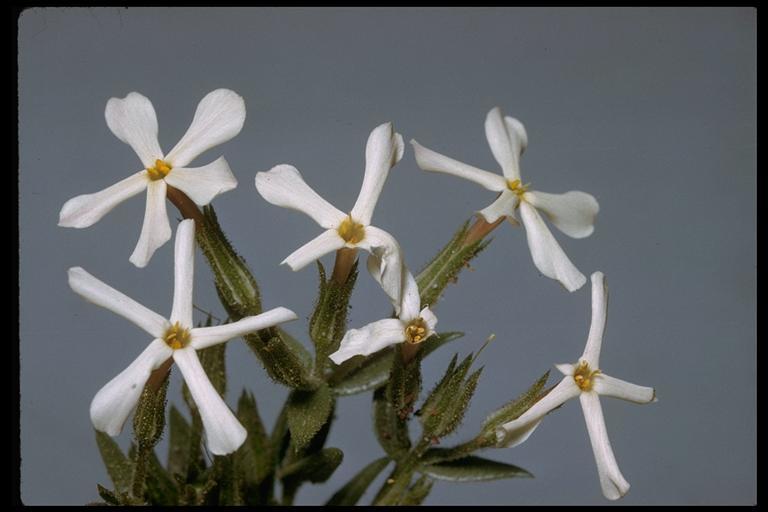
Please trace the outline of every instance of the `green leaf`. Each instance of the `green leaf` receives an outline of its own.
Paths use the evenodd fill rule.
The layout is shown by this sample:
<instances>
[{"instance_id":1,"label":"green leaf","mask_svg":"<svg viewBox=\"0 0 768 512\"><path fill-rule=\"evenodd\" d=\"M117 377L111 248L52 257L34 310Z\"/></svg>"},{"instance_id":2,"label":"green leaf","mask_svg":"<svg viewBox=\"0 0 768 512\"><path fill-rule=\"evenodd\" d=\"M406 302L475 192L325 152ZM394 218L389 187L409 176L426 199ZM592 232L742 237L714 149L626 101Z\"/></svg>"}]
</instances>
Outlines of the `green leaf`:
<instances>
[{"instance_id":1,"label":"green leaf","mask_svg":"<svg viewBox=\"0 0 768 512\"><path fill-rule=\"evenodd\" d=\"M419 471L436 479L458 482L464 482L485 481L510 478L533 478L532 474L520 467L475 456L467 456L457 460L419 467Z\"/></svg>"},{"instance_id":2,"label":"green leaf","mask_svg":"<svg viewBox=\"0 0 768 512\"><path fill-rule=\"evenodd\" d=\"M273 470L273 458L270 441L260 417L255 399L251 393L243 390L237 406L237 416L242 425L246 428L248 434L245 443L235 454L244 475L244 479L247 485L259 485Z\"/></svg>"},{"instance_id":3,"label":"green leaf","mask_svg":"<svg viewBox=\"0 0 768 512\"><path fill-rule=\"evenodd\" d=\"M375 390L373 397L374 419L374 429L378 442L389 456L396 460L401 458L410 448L411 444L408 431L407 423L401 420L396 412L387 396L386 389L382 387Z\"/></svg>"},{"instance_id":4,"label":"green leaf","mask_svg":"<svg viewBox=\"0 0 768 512\"><path fill-rule=\"evenodd\" d=\"M400 420L406 420L413 410L413 404L418 398L421 388L421 357L419 353L407 363L403 362L402 357L396 357L394 358L389 382L387 386L387 396L394 410L397 414Z\"/></svg>"},{"instance_id":5,"label":"green leaf","mask_svg":"<svg viewBox=\"0 0 768 512\"><path fill-rule=\"evenodd\" d=\"M340 284L331 279L327 280L324 268L318 259L317 263L320 282L318 298L309 325L310 336L315 345L317 370L320 375L328 363L328 356L337 350L346 331L350 297L354 287L358 273L356 260L344 284Z\"/></svg>"},{"instance_id":6,"label":"green leaf","mask_svg":"<svg viewBox=\"0 0 768 512\"><path fill-rule=\"evenodd\" d=\"M350 395L365 392L376 388L386 383L389 377L395 351L390 346L367 357L354 357L339 365L328 380L335 394L341 396ZM424 341L419 352L422 360L428 355L444 344L464 336L462 332L447 332L437 334Z\"/></svg>"},{"instance_id":7,"label":"green leaf","mask_svg":"<svg viewBox=\"0 0 768 512\"><path fill-rule=\"evenodd\" d=\"M372 462L366 466L359 472L346 484L340 489L326 502L325 506L351 506L356 505L367 489L384 468L389 464L390 460L388 457L383 457Z\"/></svg>"},{"instance_id":8,"label":"green leaf","mask_svg":"<svg viewBox=\"0 0 768 512\"><path fill-rule=\"evenodd\" d=\"M225 355L227 344L222 343L197 351L201 364L204 369L206 374L218 393L223 397L226 392L226 372Z\"/></svg>"},{"instance_id":9,"label":"green leaf","mask_svg":"<svg viewBox=\"0 0 768 512\"><path fill-rule=\"evenodd\" d=\"M303 367L308 368L312 366L312 356L308 350L304 346L301 342L281 327L278 326L274 328L278 331L278 337L282 339L289 348L297 357Z\"/></svg>"},{"instance_id":10,"label":"green leaf","mask_svg":"<svg viewBox=\"0 0 768 512\"><path fill-rule=\"evenodd\" d=\"M133 470L133 466L129 460L123 453L115 441L110 436L105 433L95 430L97 445L108 474L114 485L117 493L129 492L131 489Z\"/></svg>"},{"instance_id":11,"label":"green leaf","mask_svg":"<svg viewBox=\"0 0 768 512\"><path fill-rule=\"evenodd\" d=\"M298 451L307 445L328 420L334 403L334 398L328 386L324 384L312 391L293 390L289 396L286 410L288 427L294 448Z\"/></svg>"},{"instance_id":12,"label":"green leaf","mask_svg":"<svg viewBox=\"0 0 768 512\"><path fill-rule=\"evenodd\" d=\"M230 455L226 456L215 456L214 459L211 472L211 479L216 482L217 488L217 493L216 504L222 506L235 506L244 505L241 489L241 483L240 474L236 465L238 460L233 456Z\"/></svg>"},{"instance_id":13,"label":"green leaf","mask_svg":"<svg viewBox=\"0 0 768 512\"><path fill-rule=\"evenodd\" d=\"M343 452L337 448L327 448L310 455L282 468L279 472L279 478L287 483L292 485L298 482L308 481L312 483L320 483L327 480L341 463L343 459Z\"/></svg>"},{"instance_id":14,"label":"green leaf","mask_svg":"<svg viewBox=\"0 0 768 512\"><path fill-rule=\"evenodd\" d=\"M172 474L177 474L186 477L191 458L191 447L190 443L191 435L191 427L184 418L180 412L175 406L171 405L169 416L169 430L168 461L168 471Z\"/></svg>"},{"instance_id":15,"label":"green leaf","mask_svg":"<svg viewBox=\"0 0 768 512\"><path fill-rule=\"evenodd\" d=\"M178 504L178 489L175 483L160 462L155 454L154 450L150 450L148 458L146 484L146 493L148 501L151 505L155 505L172 506Z\"/></svg>"},{"instance_id":16,"label":"green leaf","mask_svg":"<svg viewBox=\"0 0 768 512\"><path fill-rule=\"evenodd\" d=\"M494 432L496 428L519 417L541 398L542 392L550 374L548 370L532 385L523 393L500 408L489 414L483 424L483 434L490 434Z\"/></svg>"},{"instance_id":17,"label":"green leaf","mask_svg":"<svg viewBox=\"0 0 768 512\"><path fill-rule=\"evenodd\" d=\"M454 234L454 236L448 243L416 277L417 284L420 291L422 305L431 305L435 304L447 285L451 282L455 282L460 271L489 244L490 240L479 240L467 246L463 245L468 233L469 220Z\"/></svg>"},{"instance_id":18,"label":"green leaf","mask_svg":"<svg viewBox=\"0 0 768 512\"><path fill-rule=\"evenodd\" d=\"M317 388L321 382L318 378L312 376L310 370L302 362L303 357L300 352L282 339L278 329L270 328L261 331L257 334L251 334L243 336L247 345L258 357L270 377L275 381L292 388L303 390L311 390Z\"/></svg>"},{"instance_id":19,"label":"green leaf","mask_svg":"<svg viewBox=\"0 0 768 512\"><path fill-rule=\"evenodd\" d=\"M165 417L166 395L169 381L168 372L160 385L156 389L150 384L145 385L137 405L133 420L134 436L138 444L143 447L150 448L156 445L162 435L165 425Z\"/></svg>"},{"instance_id":20,"label":"green leaf","mask_svg":"<svg viewBox=\"0 0 768 512\"><path fill-rule=\"evenodd\" d=\"M116 506L121 504L120 499L113 492L99 484L97 484L97 490L101 498L105 501L107 505L111 505Z\"/></svg>"},{"instance_id":21,"label":"green leaf","mask_svg":"<svg viewBox=\"0 0 768 512\"><path fill-rule=\"evenodd\" d=\"M427 496L431 490L434 482L433 480L425 475L421 475L423 476L411 486L400 501L399 505L411 505L416 506L421 504Z\"/></svg>"},{"instance_id":22,"label":"green leaf","mask_svg":"<svg viewBox=\"0 0 768 512\"><path fill-rule=\"evenodd\" d=\"M465 382L464 379L474 359L471 354L464 359L460 365L455 366L456 356L452 360L443 377L426 400L419 413L426 437L441 438L453 432L459 425L475 391L482 368L473 373Z\"/></svg>"}]
</instances>

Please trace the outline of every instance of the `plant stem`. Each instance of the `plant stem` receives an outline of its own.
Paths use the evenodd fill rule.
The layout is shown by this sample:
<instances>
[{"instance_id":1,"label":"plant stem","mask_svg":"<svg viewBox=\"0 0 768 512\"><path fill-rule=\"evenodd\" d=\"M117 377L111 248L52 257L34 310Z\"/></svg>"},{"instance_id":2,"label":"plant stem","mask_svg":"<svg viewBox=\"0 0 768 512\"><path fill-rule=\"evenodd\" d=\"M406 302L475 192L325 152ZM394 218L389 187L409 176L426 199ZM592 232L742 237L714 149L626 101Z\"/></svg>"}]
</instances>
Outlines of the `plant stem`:
<instances>
[{"instance_id":1,"label":"plant stem","mask_svg":"<svg viewBox=\"0 0 768 512\"><path fill-rule=\"evenodd\" d=\"M346 282L357 256L357 249L353 248L342 248L337 251L333 272L331 278L333 281L340 285L344 285Z\"/></svg>"}]
</instances>

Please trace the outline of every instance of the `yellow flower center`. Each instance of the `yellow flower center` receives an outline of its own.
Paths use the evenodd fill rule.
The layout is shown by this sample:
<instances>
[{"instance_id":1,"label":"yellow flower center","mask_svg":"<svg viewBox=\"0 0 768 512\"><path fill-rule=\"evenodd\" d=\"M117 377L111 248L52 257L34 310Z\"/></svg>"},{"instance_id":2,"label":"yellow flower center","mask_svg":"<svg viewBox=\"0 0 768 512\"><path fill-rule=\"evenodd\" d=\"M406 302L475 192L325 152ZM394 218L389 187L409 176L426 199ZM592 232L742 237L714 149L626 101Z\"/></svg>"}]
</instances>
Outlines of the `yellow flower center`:
<instances>
[{"instance_id":1,"label":"yellow flower center","mask_svg":"<svg viewBox=\"0 0 768 512\"><path fill-rule=\"evenodd\" d=\"M595 376L602 372L598 369L592 370L586 361L581 361L575 369L574 371L573 378L579 388L583 391L591 391L594 383Z\"/></svg>"},{"instance_id":2,"label":"yellow flower center","mask_svg":"<svg viewBox=\"0 0 768 512\"><path fill-rule=\"evenodd\" d=\"M183 348L187 346L190 340L190 333L188 329L181 326L178 321L167 330L163 338L167 345L171 348L175 350Z\"/></svg>"},{"instance_id":3,"label":"yellow flower center","mask_svg":"<svg viewBox=\"0 0 768 512\"><path fill-rule=\"evenodd\" d=\"M523 185L520 179L513 180L507 180L507 188L519 197L522 201L522 195L527 191L530 186L530 183Z\"/></svg>"},{"instance_id":4,"label":"yellow flower center","mask_svg":"<svg viewBox=\"0 0 768 512\"><path fill-rule=\"evenodd\" d=\"M154 167L146 168L149 178L154 181L162 179L171 171L172 167L169 163L159 159L156 159Z\"/></svg>"},{"instance_id":5,"label":"yellow flower center","mask_svg":"<svg viewBox=\"0 0 768 512\"><path fill-rule=\"evenodd\" d=\"M405 329L405 338L407 343L412 344L419 344L427 338L428 328L425 321L420 316L410 322Z\"/></svg>"},{"instance_id":6,"label":"yellow flower center","mask_svg":"<svg viewBox=\"0 0 768 512\"><path fill-rule=\"evenodd\" d=\"M337 230L340 237L347 243L356 244L362 241L365 237L365 229L363 225L354 221L350 215L341 223Z\"/></svg>"}]
</instances>

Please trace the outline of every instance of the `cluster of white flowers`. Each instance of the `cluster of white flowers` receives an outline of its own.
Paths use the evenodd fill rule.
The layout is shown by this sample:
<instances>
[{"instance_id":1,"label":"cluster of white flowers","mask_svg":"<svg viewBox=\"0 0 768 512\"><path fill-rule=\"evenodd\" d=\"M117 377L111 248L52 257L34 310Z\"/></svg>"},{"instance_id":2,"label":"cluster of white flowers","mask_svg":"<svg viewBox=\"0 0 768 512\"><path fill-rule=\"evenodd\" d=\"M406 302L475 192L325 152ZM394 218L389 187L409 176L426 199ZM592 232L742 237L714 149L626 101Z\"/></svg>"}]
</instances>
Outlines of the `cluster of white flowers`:
<instances>
[{"instance_id":1,"label":"cluster of white flowers","mask_svg":"<svg viewBox=\"0 0 768 512\"><path fill-rule=\"evenodd\" d=\"M387 122L373 129L366 144L364 179L357 199L349 215L334 207L308 186L295 166L279 165L255 176L256 189L267 202L306 213L325 230L282 261L295 272L328 253L343 249L362 249L370 253L366 266L394 306L396 318L381 319L358 329L350 329L330 358L337 365L355 356L365 356L397 343L419 344L434 334L437 318L428 306L422 307L417 282L407 268L401 247L391 234L371 224L373 212L389 172L404 156L403 138ZM193 328L192 299L195 224L187 219L177 227L175 250L175 282L173 304L169 320L156 314L77 267L69 269L69 286L85 299L121 315L146 331L154 339L132 364L98 391L91 404L91 419L96 429L117 436L137 402L152 372L172 360L178 365L202 417L209 450L216 455L234 452L245 440L246 432L213 387L197 358L196 351L298 317L283 306L226 325ZM186 167L197 155L238 135L246 118L243 99L231 90L219 89L202 98L187 134L164 156L157 140L158 125L154 109L149 99L133 91L123 99L110 98L106 108L106 122L115 135L134 149L145 168L101 192L78 196L66 202L60 213L59 226L83 228L94 224L119 203L147 188L145 217L139 240L129 261L143 268L156 250L171 238L165 202L167 186L176 187L200 207L238 184L224 157L199 168ZM515 211L519 209L534 263L541 273L560 282L569 291L578 290L587 279L572 263L545 225L541 212L568 237L581 238L591 235L599 208L594 196L576 190L556 195L534 191L521 183L519 162L528 142L524 124L494 108L486 116L485 131L493 154L504 175L493 174L449 158L412 141L417 164L424 170L441 172L465 178L499 194L491 204L477 213L490 225L505 217L513 224L519 224ZM654 389L634 385L606 375L597 368L606 316L606 290L603 274L592 273L592 323L585 352L576 364L556 366L566 377L525 413L497 430L499 446L514 446L526 440L545 415L572 397L580 397L604 495L617 500L630 488L618 469L607 435L598 395L614 396L642 404L655 400Z\"/></svg>"}]
</instances>

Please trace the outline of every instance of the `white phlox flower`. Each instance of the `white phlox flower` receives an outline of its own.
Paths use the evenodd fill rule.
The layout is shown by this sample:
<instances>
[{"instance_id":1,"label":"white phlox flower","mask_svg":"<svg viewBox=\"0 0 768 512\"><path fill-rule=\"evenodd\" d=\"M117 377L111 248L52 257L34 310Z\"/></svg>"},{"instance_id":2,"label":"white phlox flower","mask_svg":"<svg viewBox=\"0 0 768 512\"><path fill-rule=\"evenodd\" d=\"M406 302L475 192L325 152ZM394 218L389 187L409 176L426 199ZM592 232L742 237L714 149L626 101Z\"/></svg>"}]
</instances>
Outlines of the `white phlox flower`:
<instances>
[{"instance_id":1,"label":"white phlox flower","mask_svg":"<svg viewBox=\"0 0 768 512\"><path fill-rule=\"evenodd\" d=\"M193 300L194 240L194 220L185 220L178 225L175 247L175 281L172 311L169 320L163 317L109 286L79 267L68 269L69 284L74 291L87 300L126 318L155 338L128 367L104 386L94 397L90 406L90 417L95 428L112 436L120 434L126 420L134 409L151 373L171 357L179 368L197 406L205 429L207 445L212 454L221 455L233 452L244 442L247 433L212 385L199 361L197 351L261 329L298 318L295 313L283 307L275 308L259 315L247 317L232 323L210 327L193 327Z\"/></svg>"},{"instance_id":2,"label":"white phlox flower","mask_svg":"<svg viewBox=\"0 0 768 512\"><path fill-rule=\"evenodd\" d=\"M369 136L366 147L366 162L364 178L356 203L349 214L345 214L321 197L306 184L298 170L291 165L278 165L265 172L258 172L255 178L255 186L265 200L275 205L303 212L317 222L325 231L289 255L282 263L297 271L326 254L345 247L361 249L369 252L368 268L392 300L399 303L402 283L402 252L395 238L386 231L371 225L371 219L378 199L390 170L402 158L404 149L402 136L394 131L391 123L385 123L376 127Z\"/></svg>"},{"instance_id":3,"label":"white phlox flower","mask_svg":"<svg viewBox=\"0 0 768 512\"><path fill-rule=\"evenodd\" d=\"M525 441L546 415L569 399L579 396L597 467L602 492L607 499L616 500L628 492L630 486L619 470L608 436L599 399L600 395L614 397L641 404L656 401L655 390L650 387L639 386L607 375L599 369L599 358L606 321L607 290L602 272L596 272L591 275L592 287L592 312L591 325L584 353L577 363L555 365L565 376L550 392L518 418L499 427L496 434L500 446L515 446Z\"/></svg>"},{"instance_id":4,"label":"white phlox flower","mask_svg":"<svg viewBox=\"0 0 768 512\"><path fill-rule=\"evenodd\" d=\"M418 344L424 341L434 334L437 322L437 318L428 306L421 309L418 286L412 274L404 267L402 300L396 307L397 318L383 319L369 324L359 329L349 329L341 341L339 349L329 356L334 363L339 364L356 355L368 355L378 351L387 346L401 343Z\"/></svg>"},{"instance_id":5,"label":"white phlox flower","mask_svg":"<svg viewBox=\"0 0 768 512\"><path fill-rule=\"evenodd\" d=\"M123 180L99 192L77 196L66 202L60 211L59 226L81 228L91 226L120 203L146 189L147 197L143 224L137 244L129 260L138 267L144 267L157 249L171 238L171 230L166 210L166 186L175 187L183 192L199 206L207 205L217 195L235 188L238 183L223 156L201 168L186 167L201 153L234 137L241 131L245 118L245 106L242 97L228 89L217 89L206 95L199 103L190 127L181 139L169 153L163 154L158 141L158 124L154 108L149 99L136 92L131 92L124 99L112 98L107 102L105 113L107 125L118 138L131 146L142 162L143 169Z\"/></svg>"},{"instance_id":6,"label":"white phlox flower","mask_svg":"<svg viewBox=\"0 0 768 512\"><path fill-rule=\"evenodd\" d=\"M600 206L592 195L579 191L571 191L561 194L552 194L529 190L530 184L523 185L520 175L519 160L527 145L527 134L522 122L509 116L503 118L499 108L495 107L487 115L485 123L486 136L494 156L502 169L503 176L468 165L426 148L412 140L418 165L423 170L447 173L472 181L489 190L501 193L494 202L478 213L490 224L505 216L512 224L518 224L515 212L519 208L534 263L542 274L558 281L569 291L577 291L586 281L585 276L574 266L555 239L542 218L540 211L562 232L573 238L588 237L594 231L594 220Z\"/></svg>"}]
</instances>

